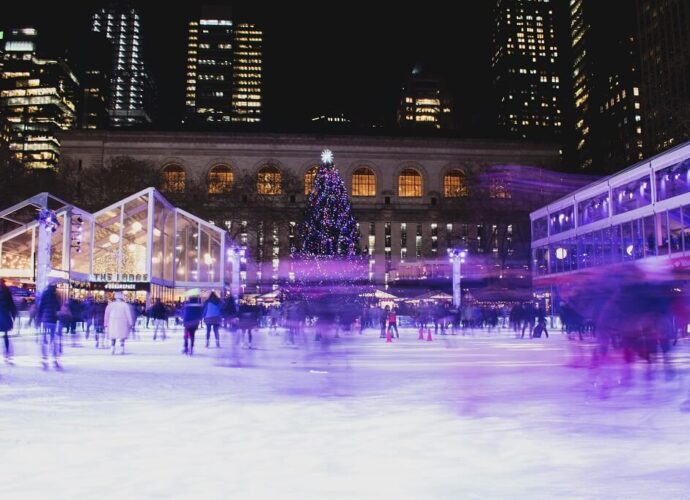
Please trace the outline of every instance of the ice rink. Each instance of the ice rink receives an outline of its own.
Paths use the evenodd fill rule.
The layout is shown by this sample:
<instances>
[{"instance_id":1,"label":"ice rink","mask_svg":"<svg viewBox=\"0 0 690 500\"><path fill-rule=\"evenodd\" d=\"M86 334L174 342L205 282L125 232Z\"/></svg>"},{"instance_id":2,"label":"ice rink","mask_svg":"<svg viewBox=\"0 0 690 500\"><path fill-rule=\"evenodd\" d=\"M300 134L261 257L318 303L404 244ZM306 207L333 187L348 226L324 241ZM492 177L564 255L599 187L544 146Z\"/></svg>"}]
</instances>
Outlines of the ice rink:
<instances>
[{"instance_id":1,"label":"ice rink","mask_svg":"<svg viewBox=\"0 0 690 500\"><path fill-rule=\"evenodd\" d=\"M282 336L269 336L267 329L255 334L255 349L232 348L229 334L223 332L221 349L206 349L200 334L193 358L181 355L181 333L178 329L164 342L152 340L150 331L139 332L139 339L128 341L125 355L111 355L109 349L95 349L93 341L64 339L63 371L43 370L33 336L14 338L14 365L0 365L0 499L7 499L370 499L572 498L671 499L690 498L690 416L688 398L689 341L680 340L669 365L636 363L629 373L615 360L598 368L589 367L590 347L553 331L549 339L517 339L507 329L491 335L481 330L465 336L436 336L432 342L417 340L417 331L402 329L400 339L388 344L373 330L316 343L311 335L297 347L285 346Z\"/></svg>"}]
</instances>

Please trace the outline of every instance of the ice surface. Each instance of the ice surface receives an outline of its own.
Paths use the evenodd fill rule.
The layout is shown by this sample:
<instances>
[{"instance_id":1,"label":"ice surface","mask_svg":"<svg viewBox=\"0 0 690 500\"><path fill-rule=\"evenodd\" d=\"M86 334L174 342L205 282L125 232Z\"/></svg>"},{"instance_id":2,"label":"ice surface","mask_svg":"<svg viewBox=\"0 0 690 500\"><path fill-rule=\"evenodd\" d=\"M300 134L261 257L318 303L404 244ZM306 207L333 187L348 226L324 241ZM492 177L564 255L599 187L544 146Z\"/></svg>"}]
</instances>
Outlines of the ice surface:
<instances>
[{"instance_id":1,"label":"ice surface","mask_svg":"<svg viewBox=\"0 0 690 500\"><path fill-rule=\"evenodd\" d=\"M628 383L621 365L613 362L598 369L571 366L589 363L588 345L570 342L556 332L548 339L516 339L509 333L435 337L434 342L418 341L416 331L402 329L400 340L387 345L373 330L320 344L311 340L295 349L263 330L255 335L256 350L206 349L198 337L195 357L182 356L180 331L164 342L152 342L150 331L127 343L127 355L112 355L81 339L79 348L66 341L62 372L42 371L36 342L29 335L14 339L15 366L0 365L0 499L324 499L607 498L690 498L690 432L687 379L690 355L686 339L680 341L673 360L673 373L637 362ZM220 341L231 344L226 332ZM583 349L581 360L575 347Z\"/></svg>"}]
</instances>

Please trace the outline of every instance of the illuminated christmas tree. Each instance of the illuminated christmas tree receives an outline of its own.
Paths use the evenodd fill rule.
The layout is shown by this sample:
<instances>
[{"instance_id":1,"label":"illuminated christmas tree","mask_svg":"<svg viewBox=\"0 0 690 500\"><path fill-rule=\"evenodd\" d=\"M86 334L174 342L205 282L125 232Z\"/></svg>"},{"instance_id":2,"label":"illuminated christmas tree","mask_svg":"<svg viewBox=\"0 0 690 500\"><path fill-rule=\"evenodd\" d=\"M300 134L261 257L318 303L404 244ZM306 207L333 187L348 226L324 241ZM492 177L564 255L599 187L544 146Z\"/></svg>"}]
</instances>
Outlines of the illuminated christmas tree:
<instances>
[{"instance_id":1,"label":"illuminated christmas tree","mask_svg":"<svg viewBox=\"0 0 690 500\"><path fill-rule=\"evenodd\" d=\"M359 254L359 233L345 184L333 162L333 153L327 149L322 152L321 159L321 164L314 178L312 190L307 199L304 220L300 228L303 257L325 256L336 257L352 257Z\"/></svg>"}]
</instances>

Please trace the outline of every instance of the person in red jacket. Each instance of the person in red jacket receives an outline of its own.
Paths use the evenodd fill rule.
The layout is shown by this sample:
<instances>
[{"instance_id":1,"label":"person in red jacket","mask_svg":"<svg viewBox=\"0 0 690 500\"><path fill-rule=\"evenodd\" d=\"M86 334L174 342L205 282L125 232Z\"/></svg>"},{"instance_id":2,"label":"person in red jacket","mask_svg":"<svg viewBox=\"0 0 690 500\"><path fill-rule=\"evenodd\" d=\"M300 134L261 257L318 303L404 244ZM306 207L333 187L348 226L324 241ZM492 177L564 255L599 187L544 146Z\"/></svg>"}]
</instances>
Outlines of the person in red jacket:
<instances>
[{"instance_id":1,"label":"person in red jacket","mask_svg":"<svg viewBox=\"0 0 690 500\"><path fill-rule=\"evenodd\" d=\"M392 329L396 330L395 331L395 337L399 339L399 334L397 326L397 318L395 309L391 309L388 313L387 317L388 325L388 331L391 335L392 337Z\"/></svg>"}]
</instances>

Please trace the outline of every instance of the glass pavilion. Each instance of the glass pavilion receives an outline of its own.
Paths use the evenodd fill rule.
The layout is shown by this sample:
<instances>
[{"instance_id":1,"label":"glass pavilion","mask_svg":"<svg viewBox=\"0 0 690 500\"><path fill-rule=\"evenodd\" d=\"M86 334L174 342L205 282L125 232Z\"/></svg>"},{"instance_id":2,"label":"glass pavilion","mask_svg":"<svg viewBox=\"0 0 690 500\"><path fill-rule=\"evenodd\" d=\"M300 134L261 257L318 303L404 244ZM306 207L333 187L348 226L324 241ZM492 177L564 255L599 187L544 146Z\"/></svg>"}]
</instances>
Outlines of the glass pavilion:
<instances>
[{"instance_id":1,"label":"glass pavilion","mask_svg":"<svg viewBox=\"0 0 690 500\"><path fill-rule=\"evenodd\" d=\"M178 300L188 289L215 290L222 293L230 287L232 264L229 255L231 243L226 231L172 205L155 188L147 188L93 214L84 211L47 193L42 193L0 212L0 276L13 284L31 287L35 283L39 225L37 219L38 210L46 208L54 211L59 223L57 231L52 234L49 279L66 287L71 295L103 294L109 291L123 290L131 298L142 300L159 297L166 301Z\"/></svg>"}]
</instances>

